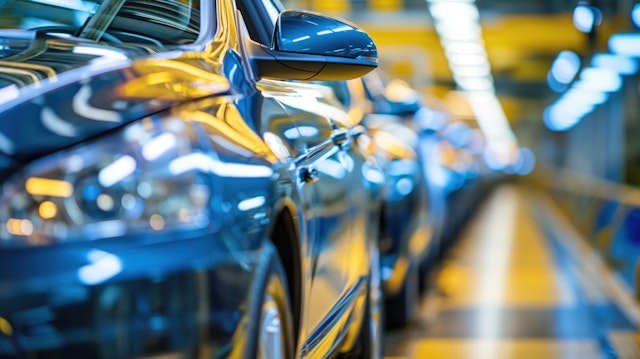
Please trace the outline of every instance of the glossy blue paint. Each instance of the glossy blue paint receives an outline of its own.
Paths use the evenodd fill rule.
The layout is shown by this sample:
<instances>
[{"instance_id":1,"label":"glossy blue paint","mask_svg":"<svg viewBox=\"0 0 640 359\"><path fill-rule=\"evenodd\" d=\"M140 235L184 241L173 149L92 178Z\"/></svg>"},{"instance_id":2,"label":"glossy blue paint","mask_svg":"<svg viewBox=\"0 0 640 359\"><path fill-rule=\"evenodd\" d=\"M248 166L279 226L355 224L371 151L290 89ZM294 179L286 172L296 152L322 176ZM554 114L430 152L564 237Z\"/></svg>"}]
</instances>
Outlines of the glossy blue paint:
<instances>
[{"instance_id":1,"label":"glossy blue paint","mask_svg":"<svg viewBox=\"0 0 640 359\"><path fill-rule=\"evenodd\" d=\"M60 16L48 20L61 22L52 28L0 30L0 180L0 314L12 327L12 334L0 334L0 355L121 358L177 353L189 358L206 352L222 358L233 352L248 356L252 337L243 324L256 276L255 270L269 241L274 242L286 273L296 323L298 348L326 357L348 349L342 340L363 324L349 318L363 318L361 305L371 267L367 250L376 238L383 182L371 174L382 170L355 144L353 127L342 108L331 103L323 86L253 77L254 40L227 25L237 20L234 0L216 0L191 9L181 1L165 2L174 11L129 0L114 14L88 6L74 13L64 6L55 10L87 22L81 30ZM320 47L289 62L300 65L319 57L327 64L340 64L330 75L350 79L376 66L375 45L358 42L369 37L354 28L353 45L345 54L326 54ZM0 2L0 12L18 20L24 16L47 18L50 14L36 1L23 8L15 1ZM271 22L259 0L238 0L244 21ZM166 24L146 23L138 28L140 18L165 14ZM286 56L286 49L268 54L271 64ZM279 72L280 79L298 79L293 69ZM311 168L315 177L305 181L299 174ZM335 31L336 19L329 19L325 30ZM323 330L326 323L336 324L334 330ZM253 45L241 48L236 40ZM104 22L89 20L104 15Z\"/></svg>"},{"instance_id":2,"label":"glossy blue paint","mask_svg":"<svg viewBox=\"0 0 640 359\"><path fill-rule=\"evenodd\" d=\"M373 41L366 33L350 23L314 13L288 10L281 13L276 26L276 33L274 45L276 50L281 51L300 53L318 54L351 58L359 58L373 60L377 59L377 49Z\"/></svg>"}]
</instances>

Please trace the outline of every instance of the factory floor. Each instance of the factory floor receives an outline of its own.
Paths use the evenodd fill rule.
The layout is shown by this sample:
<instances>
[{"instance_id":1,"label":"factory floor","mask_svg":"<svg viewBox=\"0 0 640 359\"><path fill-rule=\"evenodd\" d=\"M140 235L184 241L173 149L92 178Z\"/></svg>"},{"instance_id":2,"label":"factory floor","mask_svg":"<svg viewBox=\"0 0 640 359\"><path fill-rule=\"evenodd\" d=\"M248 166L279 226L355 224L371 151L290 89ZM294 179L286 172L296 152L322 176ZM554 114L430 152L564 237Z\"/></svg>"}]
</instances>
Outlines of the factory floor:
<instances>
[{"instance_id":1,"label":"factory floor","mask_svg":"<svg viewBox=\"0 0 640 359\"><path fill-rule=\"evenodd\" d=\"M636 333L640 320L640 311L629 290L599 259L545 193L515 185L505 185L498 188L488 197L465 227L431 279L431 286L422 298L420 317L404 329L387 332L385 342L385 359L406 358L473 358L477 359L512 358L525 359L532 358L640 358L640 336Z\"/></svg>"}]
</instances>

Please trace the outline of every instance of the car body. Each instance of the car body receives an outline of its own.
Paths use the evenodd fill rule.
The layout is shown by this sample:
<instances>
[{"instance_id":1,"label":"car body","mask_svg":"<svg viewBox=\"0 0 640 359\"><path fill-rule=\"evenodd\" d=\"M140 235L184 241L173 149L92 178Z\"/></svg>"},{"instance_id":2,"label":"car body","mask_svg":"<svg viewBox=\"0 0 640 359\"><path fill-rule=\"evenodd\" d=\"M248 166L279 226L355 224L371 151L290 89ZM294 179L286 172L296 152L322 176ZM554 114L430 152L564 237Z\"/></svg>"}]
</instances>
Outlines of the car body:
<instances>
[{"instance_id":1,"label":"car body","mask_svg":"<svg viewBox=\"0 0 640 359\"><path fill-rule=\"evenodd\" d=\"M420 266L427 258L433 235L433 223L430 214L430 198L421 157L417 151L420 138L411 125L411 115L416 111L414 102L406 101L393 106L386 98L380 99L372 95L382 83L377 75L373 72L361 78L348 81L326 83L334 90L337 100L349 109L353 121L362 125L367 131L371 139L368 148L372 156L376 158L386 175L383 214L381 218L381 240L382 276L385 299L385 323L392 328L402 327L417 317L419 301Z\"/></svg>"},{"instance_id":2,"label":"car body","mask_svg":"<svg viewBox=\"0 0 640 359\"><path fill-rule=\"evenodd\" d=\"M0 2L0 35L0 225L0 357L73 358L190 357L233 358L327 357L335 355L381 357L378 229L384 173L357 142L360 132L344 111L326 99L323 87L295 80L339 80L357 77L377 66L376 47L368 36L351 24L314 13L282 10L276 1L226 0L194 2L118 0L72 3L12 0Z\"/></svg>"},{"instance_id":3,"label":"car body","mask_svg":"<svg viewBox=\"0 0 640 359\"><path fill-rule=\"evenodd\" d=\"M426 264L430 266L437 265L447 247L450 247L480 202L497 181L497 173L488 167L483 156L487 141L474 118L458 118L452 115L440 101L431 98L431 107L424 105L419 94L405 82L399 79L389 79L380 69L363 76L360 80L365 84L366 96L372 101L373 107L372 112L378 114L394 115L398 117L418 135L418 140L410 142L421 160L429 199L429 216L433 231L431 246Z\"/></svg>"},{"instance_id":4,"label":"car body","mask_svg":"<svg viewBox=\"0 0 640 359\"><path fill-rule=\"evenodd\" d=\"M445 114L447 119L438 129L432 128L424 131L423 136L431 140L434 166L432 177L438 179L438 185L445 196L446 214L441 233L443 250L452 245L455 238L459 236L461 230L482 200L495 184L497 172L490 169L487 165L483 156L486 145L485 137L480 130L469 125L464 121Z\"/></svg>"}]
</instances>

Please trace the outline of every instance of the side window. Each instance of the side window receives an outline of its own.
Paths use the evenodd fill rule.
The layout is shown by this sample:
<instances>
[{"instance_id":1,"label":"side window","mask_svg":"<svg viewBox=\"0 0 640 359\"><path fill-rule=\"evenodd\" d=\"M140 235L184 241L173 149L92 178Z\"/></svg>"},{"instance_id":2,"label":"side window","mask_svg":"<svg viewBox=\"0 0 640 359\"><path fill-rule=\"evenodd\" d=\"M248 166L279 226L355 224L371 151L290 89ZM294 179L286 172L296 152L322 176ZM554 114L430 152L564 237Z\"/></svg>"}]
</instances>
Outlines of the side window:
<instances>
[{"instance_id":1,"label":"side window","mask_svg":"<svg viewBox=\"0 0 640 359\"><path fill-rule=\"evenodd\" d=\"M278 18L281 11L284 10L284 6L278 1L274 0L264 0L262 1L271 21L274 26Z\"/></svg>"},{"instance_id":2,"label":"side window","mask_svg":"<svg viewBox=\"0 0 640 359\"><path fill-rule=\"evenodd\" d=\"M280 13L284 8L278 0L237 0L236 5L244 20L251 39L266 46L270 46L272 37L277 19Z\"/></svg>"},{"instance_id":3,"label":"side window","mask_svg":"<svg viewBox=\"0 0 640 359\"><path fill-rule=\"evenodd\" d=\"M179 1L175 0L154 1L134 0L126 0L110 25L107 34L112 34L124 42L132 42L172 44L187 44L195 42L200 32L200 0Z\"/></svg>"}]
</instances>

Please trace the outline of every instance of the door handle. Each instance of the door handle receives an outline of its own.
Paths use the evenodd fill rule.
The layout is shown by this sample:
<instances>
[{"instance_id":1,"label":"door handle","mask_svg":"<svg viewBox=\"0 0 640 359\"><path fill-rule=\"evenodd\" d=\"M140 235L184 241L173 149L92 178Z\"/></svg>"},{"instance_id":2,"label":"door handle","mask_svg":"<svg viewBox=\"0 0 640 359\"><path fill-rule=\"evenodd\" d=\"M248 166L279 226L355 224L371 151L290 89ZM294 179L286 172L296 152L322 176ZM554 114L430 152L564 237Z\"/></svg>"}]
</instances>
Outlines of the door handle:
<instances>
[{"instance_id":1,"label":"door handle","mask_svg":"<svg viewBox=\"0 0 640 359\"><path fill-rule=\"evenodd\" d=\"M306 167L301 167L299 171L299 177L302 182L307 183L312 183L318 180L318 173L317 169L313 166L304 166Z\"/></svg>"},{"instance_id":2,"label":"door handle","mask_svg":"<svg viewBox=\"0 0 640 359\"><path fill-rule=\"evenodd\" d=\"M333 131L331 138L334 144L338 146L340 146L345 143L349 139L349 135L347 131L345 130L341 130L337 131Z\"/></svg>"}]
</instances>

